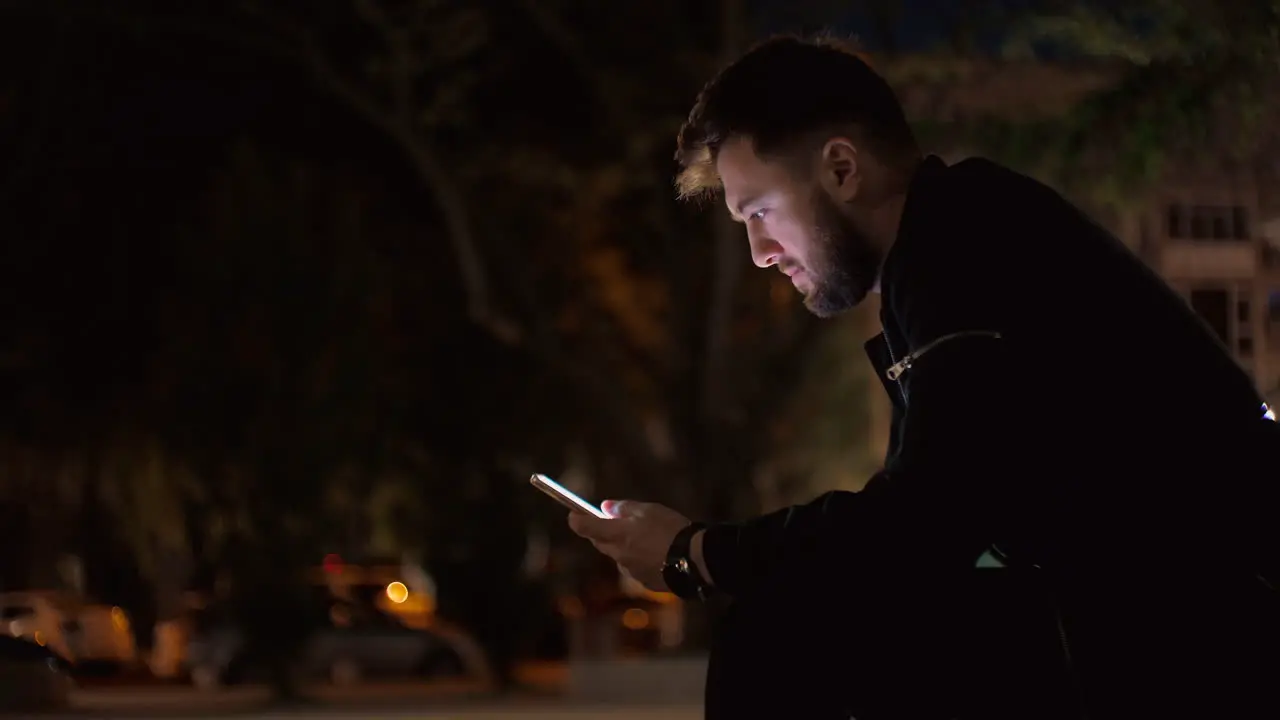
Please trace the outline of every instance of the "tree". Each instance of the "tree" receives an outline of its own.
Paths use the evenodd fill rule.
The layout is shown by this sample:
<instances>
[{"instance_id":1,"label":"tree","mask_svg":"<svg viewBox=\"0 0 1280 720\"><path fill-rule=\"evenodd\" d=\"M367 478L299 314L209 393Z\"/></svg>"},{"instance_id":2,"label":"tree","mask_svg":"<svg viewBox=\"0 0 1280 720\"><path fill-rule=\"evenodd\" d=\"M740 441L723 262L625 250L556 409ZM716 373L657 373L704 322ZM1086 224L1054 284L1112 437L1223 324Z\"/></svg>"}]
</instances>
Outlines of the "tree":
<instances>
[{"instance_id":1,"label":"tree","mask_svg":"<svg viewBox=\"0 0 1280 720\"><path fill-rule=\"evenodd\" d=\"M1275 142L1276 97L1271 90L1280 74L1280 51L1275 40L1280 14L1274 0L1227 3L1148 0L1126 4L1034 2L1009 19L1011 31L1006 36L1005 57L1020 63L1046 61L1068 65L1101 81L1076 93L1072 108L1045 116L1013 118L986 114L933 125L931 136L982 151L1026 169L1035 170L1073 193L1101 204L1124 205L1135 199L1153 182L1173 170L1220 160L1242 164L1259 148ZM1214 148L1213 159L1205 159L1204 147Z\"/></svg>"},{"instance_id":2,"label":"tree","mask_svg":"<svg viewBox=\"0 0 1280 720\"><path fill-rule=\"evenodd\" d=\"M199 529L206 559L229 571L252 637L283 667L307 630L303 571L315 566L327 548L345 553L363 551L373 535L369 512L374 496L386 485L393 435L384 426L400 378L394 334L383 327L394 304L387 257L379 251L376 207L352 172L344 178L324 167L262 150L255 142L240 142L212 181L200 227L176 239L174 286L162 320L162 336L168 339L155 358L153 423L163 429L162 442L200 478L202 515ZM292 690L280 672L281 690Z\"/></svg>"},{"instance_id":3,"label":"tree","mask_svg":"<svg viewBox=\"0 0 1280 720\"><path fill-rule=\"evenodd\" d=\"M527 21L540 30L543 47L525 48L575 81L565 102L584 97L592 131L528 139L521 127L564 122L556 103L524 108L518 119L491 112L526 80L529 67L512 68L509 55L493 54L517 40L495 15L474 6L434 0L395 4L363 0L350 5L365 34L353 53L340 15L320 19L310 10L288 14L279 3L256 8L276 47L303 64L315 81L401 150L444 221L470 319L501 343L510 345L556 376L584 416L577 425L605 455L625 459L634 492L672 494L671 484L651 485L656 478L699 478L674 487L706 489L705 493L670 498L692 511L724 516L751 468L752 437L741 432L764 426L786 390L773 392L780 369L812 333L796 302L737 283L747 259L737 234L720 223L710 244L690 243L699 226L674 208L665 171L658 170L695 85L682 82L688 94L646 107L643 89L687 75L689 61L709 70L740 47L746 19L740 2L709 4L698 15L678 3L652 5L641 12L574 8L609 30L586 35L566 23L569 13L545 3L523 3ZM629 75L620 61L652 45L624 43L626 24L652 27L677 44L673 63L651 63ZM508 139L495 159L458 142L476 131ZM715 36L725 50L704 50L694 37ZM487 92L472 91L477 73L485 73ZM513 221L505 227L498 214L479 209L506 209ZM529 250L553 256L531 265ZM519 227L525 248L509 242ZM540 244L536 228L555 241Z\"/></svg>"},{"instance_id":4,"label":"tree","mask_svg":"<svg viewBox=\"0 0 1280 720\"><path fill-rule=\"evenodd\" d=\"M5 73L0 79L0 121L13 158L0 181L0 217L4 274L6 339L0 352L0 381L5 384L3 472L13 493L27 504L7 526L29 527L14 545L28 548L30 571L10 578L24 587L49 587L63 582L60 555L76 555L92 564L95 554L113 556L120 544L133 550L138 570L154 581L162 566L181 565L187 554L182 504L191 488L186 483L161 481L171 461L145 417L150 408L140 360L151 350L148 322L155 284L129 264L134 257L156 257L148 239L165 233L165 191L153 185L104 194L118 167L110 143L102 142L101 110L111 103L103 81L118 65L99 56L102 44L82 38L64 22L23 27L17 15L4 23ZM112 603L134 595L129 581L87 587ZM170 190L184 186L185 176L169 173L164 182ZM105 527L96 521L115 514L129 521ZM108 578L114 580L132 574L127 562ZM136 231L141 224L156 231L154 235ZM105 579L90 566L88 578Z\"/></svg>"},{"instance_id":5,"label":"tree","mask_svg":"<svg viewBox=\"0 0 1280 720\"><path fill-rule=\"evenodd\" d=\"M750 483L756 467L773 453L784 408L802 377L801 353L822 332L784 281L742 283L749 259L739 231L720 215L679 207L672 196L670 155L676 130L703 79L740 50L752 20L744 2L660 2L620 7L593 3L468 3L434 0L359 2L210 3L173 8L135 2L108 15L85 3L40 4L83 26L123 29L148 42L196 39L264 61L284 76L311 81L333 104L324 112L356 118L410 173L438 231L375 273L352 235L338 243L341 202L300 201L292 189L307 176L255 168L255 152L241 151L236 179L221 181L215 238L184 237L184 305L172 305L162 327L170 341L158 357L160 407L150 416L167 444L203 479L225 535L302 553L303 516L323 516L324 502L298 496L319 478L341 498L360 494L337 470L351 465L352 438L386 437L402 458L424 453L432 466L458 476L487 462L553 468L571 445L585 445L604 492L650 497L713 520L760 506ZM431 278L458 298L448 307L468 328L442 314L431 316L442 335L400 333L394 350L379 346L387 336L339 310L415 280L447 260L454 270ZM383 364L374 348L400 358L428 358L474 396L449 419L421 408L458 401L412 392L415 409L367 376L404 379L412 362ZM440 336L475 351L465 368L444 364ZM344 368L365 399L338 401L333 367ZM405 428L425 428L449 440L411 441ZM344 290L328 264L336 259L354 279ZM371 417L403 424L382 433L370 430ZM532 79L540 94L509 113L512 98L527 98ZM852 401L841 409L854 418L864 410ZM329 378L314 388L304 381L314 373ZM324 219L319 228L303 220L309 213ZM199 426L176 421L196 414ZM347 341L339 348L323 331Z\"/></svg>"}]
</instances>

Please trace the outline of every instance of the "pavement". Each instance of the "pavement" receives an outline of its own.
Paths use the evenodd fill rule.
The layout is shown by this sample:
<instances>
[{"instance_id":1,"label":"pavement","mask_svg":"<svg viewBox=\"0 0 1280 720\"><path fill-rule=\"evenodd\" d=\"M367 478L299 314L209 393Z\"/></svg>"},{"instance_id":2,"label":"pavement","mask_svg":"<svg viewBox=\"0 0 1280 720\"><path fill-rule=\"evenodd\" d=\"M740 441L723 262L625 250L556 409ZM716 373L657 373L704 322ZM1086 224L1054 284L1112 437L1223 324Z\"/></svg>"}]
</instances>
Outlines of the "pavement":
<instances>
[{"instance_id":1,"label":"pavement","mask_svg":"<svg viewBox=\"0 0 1280 720\"><path fill-rule=\"evenodd\" d=\"M147 720L190 720L197 717L207 720L299 720L306 718L337 720L353 719L366 720L584 720L588 718L600 718L606 720L702 720L701 708L673 707L635 708L612 706L579 707L569 706L551 706L524 708L499 706L469 708L383 711L356 708L339 710L320 708L313 710L302 710L170 716L91 715L81 714L62 716L66 720L87 720L99 718L121 720L140 718ZM49 716L44 716L44 720L51 720Z\"/></svg>"},{"instance_id":2,"label":"pavement","mask_svg":"<svg viewBox=\"0 0 1280 720\"><path fill-rule=\"evenodd\" d=\"M278 707L264 706L265 696L248 692L222 698L171 697L167 703L135 693L129 701L107 704L86 702L86 698L77 696L69 713L41 714L43 720L247 720L300 720L305 718L379 720L544 720L599 718L609 720L702 720L702 708L697 706L631 706L616 704L582 704L555 698L515 698L504 700L477 698L438 698L407 703L404 697L370 700L357 693L338 702L315 700L303 705Z\"/></svg>"},{"instance_id":3,"label":"pavement","mask_svg":"<svg viewBox=\"0 0 1280 720\"><path fill-rule=\"evenodd\" d=\"M702 708L678 707L654 708L633 708L610 706L585 707L566 707L535 709L491 708L479 708L463 711L433 712L411 712L399 714L355 714L345 716L353 718L358 717L364 720L389 720L393 718L409 720L547 720L601 718L609 720L703 720ZM263 717L280 718L318 717L314 715L277 715Z\"/></svg>"},{"instance_id":4,"label":"pavement","mask_svg":"<svg viewBox=\"0 0 1280 720\"><path fill-rule=\"evenodd\" d=\"M296 710L253 712L234 712L218 715L137 716L123 715L86 716L82 714L67 716L67 720L113 719L128 720L138 717L148 720L192 720L195 716L205 720L300 720L312 717L323 720L339 720L354 719L369 720L584 720L593 717L610 720L701 720L703 713L699 707L631 707L609 706L578 707L572 706L511 707L498 705L488 707L482 706L451 709L380 711L363 708Z\"/></svg>"},{"instance_id":5,"label":"pavement","mask_svg":"<svg viewBox=\"0 0 1280 720\"><path fill-rule=\"evenodd\" d=\"M47 720L287 720L304 718L378 720L536 720L600 718L606 720L701 720L701 705L650 702L613 704L568 696L568 667L559 662L528 665L517 670L517 679L524 691L508 696L497 696L482 682L465 680L421 682L370 682L343 688L321 683L301 688L305 702L288 705L274 704L269 688L262 686L237 686L205 692L186 685L157 682L141 683L125 678L85 679L71 695L69 712L37 715L9 715L0 706L0 718L20 717ZM647 698L646 693L625 696Z\"/></svg>"},{"instance_id":6,"label":"pavement","mask_svg":"<svg viewBox=\"0 0 1280 720\"><path fill-rule=\"evenodd\" d=\"M701 720L701 706L680 705L591 703L570 700L558 694L533 693L497 698L476 683L459 682L450 684L372 683L350 688L319 686L303 689L308 700L296 705L272 705L270 691L264 687L237 687L209 693L182 686L82 688L73 693L70 712L40 715L45 720L196 720L280 720L310 718L377 720L536 720L601 718L611 720Z\"/></svg>"}]
</instances>

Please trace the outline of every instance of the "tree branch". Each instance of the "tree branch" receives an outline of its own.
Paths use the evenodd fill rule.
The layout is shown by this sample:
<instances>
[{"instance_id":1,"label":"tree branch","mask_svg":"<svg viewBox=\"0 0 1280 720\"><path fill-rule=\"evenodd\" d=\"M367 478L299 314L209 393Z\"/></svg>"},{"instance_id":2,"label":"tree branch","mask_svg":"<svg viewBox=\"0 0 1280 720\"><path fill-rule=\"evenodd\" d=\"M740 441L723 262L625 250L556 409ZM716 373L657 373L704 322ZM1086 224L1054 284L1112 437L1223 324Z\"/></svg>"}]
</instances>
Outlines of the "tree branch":
<instances>
[{"instance_id":1,"label":"tree branch","mask_svg":"<svg viewBox=\"0 0 1280 720\"><path fill-rule=\"evenodd\" d=\"M406 31L395 23L378 0L352 0L356 14L381 35L390 60L387 70L392 102L391 112L399 125L409 128L413 118L413 89L415 77L422 71L412 48L411 39Z\"/></svg>"},{"instance_id":2,"label":"tree branch","mask_svg":"<svg viewBox=\"0 0 1280 720\"><path fill-rule=\"evenodd\" d=\"M441 212L466 298L468 316L501 343L511 345L519 343L524 334L516 323L495 309L492 294L465 198L441 160L431 142L411 126L412 65L403 55L398 59L394 78L393 103L408 109L382 107L376 99L347 79L332 62L315 35L304 26L288 18L277 17L275 22L291 36L299 49L299 60L321 87L383 133L406 153L413 168ZM376 28L390 22L374 0L356 0ZM386 40L393 47L398 41L391 37Z\"/></svg>"},{"instance_id":3,"label":"tree branch","mask_svg":"<svg viewBox=\"0 0 1280 720\"><path fill-rule=\"evenodd\" d=\"M306 70L321 88L399 146L407 154L414 169L441 212L464 292L468 317L505 345L517 344L524 335L519 326L496 309L464 197L429 140L391 107L386 107L343 75L334 65L313 31L291 17L266 11L260 4L244 3L242 12L255 16L275 29L275 36L262 36L210 20L204 22L136 14L127 16L69 8L63 5L15 3L20 8L45 12L67 21L88 22L137 34L161 34L199 38L218 45L236 47ZM385 19L376 3L358 0L373 21Z\"/></svg>"},{"instance_id":4,"label":"tree branch","mask_svg":"<svg viewBox=\"0 0 1280 720\"><path fill-rule=\"evenodd\" d=\"M581 77L585 80L604 109L608 126L617 136L626 138L626 158L633 163L649 163L652 149L657 142L668 141L683 118L678 118L673 126L661 123L634 124L635 115L626 93L620 90L621 85L616 75L611 74L594 58L567 24L552 10L548 8L545 0L520 0L522 7L548 40L572 63ZM637 174L637 180L642 183L651 176L647 164L645 170Z\"/></svg>"},{"instance_id":5,"label":"tree branch","mask_svg":"<svg viewBox=\"0 0 1280 720\"><path fill-rule=\"evenodd\" d=\"M553 10L548 8L545 1L533 0L520 0L521 5L537 27L573 64L581 76L587 81L606 110L610 125L616 129L625 128L628 115L625 100L617 90L617 83L586 50L575 35Z\"/></svg>"},{"instance_id":6,"label":"tree branch","mask_svg":"<svg viewBox=\"0 0 1280 720\"><path fill-rule=\"evenodd\" d=\"M303 70L324 91L394 143L405 154L441 213L465 294L468 318L505 346L523 345L533 357L581 391L581 397L601 414L601 419L614 428L620 447L630 462L652 470L655 460L641 421L619 384L607 381L609 377L565 351L551 326L529 332L494 308L488 275L479 250L475 227L463 192L424 130L404 121L395 109L349 78L335 64L312 28L291 17L262 11L262 6L256 6L258 19L264 23L263 33L250 31L221 22L141 15L128 16L37 4L34 8L55 16L135 33L195 38L224 47L235 47ZM364 2L367 19L380 23L386 17L376 14L383 6Z\"/></svg>"}]
</instances>

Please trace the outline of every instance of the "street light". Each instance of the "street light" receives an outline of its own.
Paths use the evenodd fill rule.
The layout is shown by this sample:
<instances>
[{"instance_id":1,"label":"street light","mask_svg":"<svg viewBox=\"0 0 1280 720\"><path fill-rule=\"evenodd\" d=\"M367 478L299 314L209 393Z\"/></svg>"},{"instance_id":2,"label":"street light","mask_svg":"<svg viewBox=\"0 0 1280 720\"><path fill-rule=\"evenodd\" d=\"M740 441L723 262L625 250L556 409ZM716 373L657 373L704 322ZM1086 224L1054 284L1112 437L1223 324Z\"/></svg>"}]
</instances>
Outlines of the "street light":
<instances>
[{"instance_id":1,"label":"street light","mask_svg":"<svg viewBox=\"0 0 1280 720\"><path fill-rule=\"evenodd\" d=\"M400 604L404 603L408 598L409 592L405 584L395 580L386 587L386 595L393 603Z\"/></svg>"}]
</instances>

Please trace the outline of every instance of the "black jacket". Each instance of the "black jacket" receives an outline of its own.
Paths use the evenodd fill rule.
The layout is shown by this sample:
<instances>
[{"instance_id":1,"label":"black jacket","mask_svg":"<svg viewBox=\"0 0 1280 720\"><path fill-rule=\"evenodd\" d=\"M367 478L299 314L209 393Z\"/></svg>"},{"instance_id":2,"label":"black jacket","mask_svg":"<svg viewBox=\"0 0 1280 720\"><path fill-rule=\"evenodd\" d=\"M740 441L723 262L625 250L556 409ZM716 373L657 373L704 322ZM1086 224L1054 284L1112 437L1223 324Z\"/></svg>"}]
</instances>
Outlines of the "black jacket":
<instances>
[{"instance_id":1,"label":"black jacket","mask_svg":"<svg viewBox=\"0 0 1280 720\"><path fill-rule=\"evenodd\" d=\"M1080 704L1095 717L1139 717L1165 705L1183 711L1198 701L1251 703L1280 681L1254 673L1280 666L1280 599L1259 576L1277 557L1276 485L1280 483L1280 426L1263 419L1263 400L1251 380L1187 304L1115 238L1047 187L984 160L970 160L951 166L929 157L912 180L897 241L886 260L881 280L883 333L866 346L894 406L894 428L884 468L860 493L838 492L743 523L714 526L704 536L705 561L717 585L732 596L747 596L799 566L824 577L818 586L797 585L796 592L818 592L893 615L927 584L970 570L984 550L993 548L1014 568L1034 568L1043 582L1072 696L1054 700Z\"/></svg>"}]
</instances>

